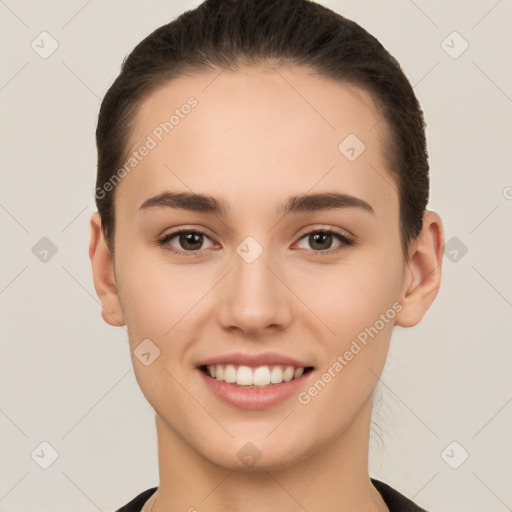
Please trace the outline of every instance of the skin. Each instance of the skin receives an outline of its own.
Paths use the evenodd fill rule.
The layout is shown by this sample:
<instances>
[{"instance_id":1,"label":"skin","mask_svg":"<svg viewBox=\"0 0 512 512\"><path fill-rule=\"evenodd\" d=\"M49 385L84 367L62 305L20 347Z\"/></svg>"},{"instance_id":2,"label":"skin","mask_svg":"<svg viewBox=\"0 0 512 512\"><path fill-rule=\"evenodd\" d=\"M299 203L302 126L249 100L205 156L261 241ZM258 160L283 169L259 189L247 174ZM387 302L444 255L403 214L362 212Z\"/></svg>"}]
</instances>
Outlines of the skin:
<instances>
[{"instance_id":1,"label":"skin","mask_svg":"<svg viewBox=\"0 0 512 512\"><path fill-rule=\"evenodd\" d=\"M235 72L201 73L172 81L142 102L131 141L134 149L192 95L199 103L116 187L115 259L108 250L97 212L91 218L90 255L95 286L106 323L127 326L135 374L144 395L156 411L160 480L154 511L188 510L191 506L201 511L388 511L369 478L367 461L373 393L384 365L394 324L406 327L419 323L436 296L440 285L444 238L441 218L431 210L424 215L422 232L410 246L408 263L403 257L400 243L398 190L384 158L387 130L367 92L316 75L302 68L267 69L247 67ZM307 362L315 368L302 388L306 391L349 347L356 336L397 302L402 309L307 406L299 403L296 396L262 410L243 410L220 400L207 389L195 366L203 359L235 351L254 354L272 350ZM355 207L276 216L276 206L295 193L332 192L351 194L371 204L374 214ZM210 194L224 200L231 210L226 217L162 207L138 211L144 200L168 190ZM156 243L160 237L182 227L208 231L196 256L178 255ZM356 246L342 246L336 238L315 247L305 232L332 228L355 237ZM337 149L341 141L353 132L367 145L365 151L352 163ZM148 367L135 358L132 351L147 337L160 349L160 356ZM263 247L263 253L250 265L236 253L236 247L249 235ZM236 453L250 441L262 455L256 466L245 467ZM171 243L176 249L187 250L175 237Z\"/></svg>"}]
</instances>

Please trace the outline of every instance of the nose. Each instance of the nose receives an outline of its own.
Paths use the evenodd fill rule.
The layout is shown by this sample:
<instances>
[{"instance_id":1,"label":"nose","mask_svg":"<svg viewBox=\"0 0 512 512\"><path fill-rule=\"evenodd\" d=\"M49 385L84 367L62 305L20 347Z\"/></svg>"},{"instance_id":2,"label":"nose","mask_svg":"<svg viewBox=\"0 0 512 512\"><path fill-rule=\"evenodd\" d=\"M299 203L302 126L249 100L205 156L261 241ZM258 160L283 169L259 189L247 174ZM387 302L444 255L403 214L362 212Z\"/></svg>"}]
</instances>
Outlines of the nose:
<instances>
[{"instance_id":1,"label":"nose","mask_svg":"<svg viewBox=\"0 0 512 512\"><path fill-rule=\"evenodd\" d=\"M247 336L256 337L267 334L269 330L283 330L290 324L292 317L292 303L293 294L286 286L286 277L282 267L276 259L272 257L270 250L265 250L253 261L242 253L235 252L232 259L233 267L222 284L220 292L222 296L218 313L220 322L223 328L229 330L240 330Z\"/></svg>"}]
</instances>

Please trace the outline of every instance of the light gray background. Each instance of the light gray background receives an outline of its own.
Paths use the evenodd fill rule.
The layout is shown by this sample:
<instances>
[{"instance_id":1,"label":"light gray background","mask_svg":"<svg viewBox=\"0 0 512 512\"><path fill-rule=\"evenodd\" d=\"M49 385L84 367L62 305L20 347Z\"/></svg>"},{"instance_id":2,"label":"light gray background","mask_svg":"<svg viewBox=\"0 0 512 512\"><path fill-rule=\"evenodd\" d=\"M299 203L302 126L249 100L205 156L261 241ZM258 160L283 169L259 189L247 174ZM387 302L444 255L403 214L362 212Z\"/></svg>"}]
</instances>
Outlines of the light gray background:
<instances>
[{"instance_id":1,"label":"light gray background","mask_svg":"<svg viewBox=\"0 0 512 512\"><path fill-rule=\"evenodd\" d=\"M0 511L76 512L113 511L146 488L158 484L156 440L152 410L140 392L132 370L125 330L103 324L92 280L88 256L89 218L95 208L93 200L96 156L94 133L100 101L118 72L123 58L148 33L199 1L33 1L0 0L2 44L1 49L0 103L2 111L0 221L3 252L0 276L1 339L0 440ZM419 327L395 330L391 351L380 385L383 404L379 410L380 437L372 437L371 474L389 483L432 512L512 511L512 450L510 437L512 414L511 356L512 268L512 198L511 151L512 79L510 58L512 1L330 0L322 3L363 25L397 57L415 88L426 115L432 179L430 208L442 214L448 242L454 237L467 247L467 253L444 258L444 275L439 297ZM60 45L48 59L41 58L30 46L46 30ZM31 250L42 237L50 238L59 251L44 263ZM46 440L58 453L58 459L46 470L39 466L51 452L39 444ZM448 36L456 30L470 46L459 58L452 58L445 50L456 52L464 41ZM456 469L450 468L462 457L465 449L470 457ZM441 454L455 440L459 445Z\"/></svg>"}]
</instances>

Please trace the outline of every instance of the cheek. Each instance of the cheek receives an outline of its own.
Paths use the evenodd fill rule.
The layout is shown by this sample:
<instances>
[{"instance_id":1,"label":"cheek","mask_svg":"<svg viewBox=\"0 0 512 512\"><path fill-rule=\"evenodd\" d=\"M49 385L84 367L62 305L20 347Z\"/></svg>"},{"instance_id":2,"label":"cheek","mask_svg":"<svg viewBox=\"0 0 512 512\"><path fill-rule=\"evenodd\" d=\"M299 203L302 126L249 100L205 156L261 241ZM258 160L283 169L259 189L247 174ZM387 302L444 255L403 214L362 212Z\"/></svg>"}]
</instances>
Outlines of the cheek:
<instances>
[{"instance_id":1,"label":"cheek","mask_svg":"<svg viewBox=\"0 0 512 512\"><path fill-rule=\"evenodd\" d=\"M303 301L329 329L334 339L346 341L356 337L361 330L372 325L391 308L399 296L403 271L400 260L396 258L389 258L384 255L376 256L358 253L354 258L338 265L323 265L302 269L300 283L295 289Z\"/></svg>"},{"instance_id":2,"label":"cheek","mask_svg":"<svg viewBox=\"0 0 512 512\"><path fill-rule=\"evenodd\" d=\"M119 272L119 291L122 307L130 337L160 338L171 326L173 314L172 294L165 292L166 288L163 280L158 278L152 266L145 266L142 261L130 263L128 259Z\"/></svg>"},{"instance_id":3,"label":"cheek","mask_svg":"<svg viewBox=\"0 0 512 512\"><path fill-rule=\"evenodd\" d=\"M190 280L190 271L183 266L171 265L155 249L137 248L136 243L130 244L129 250L120 243L118 253L123 255L116 264L116 273L118 280L118 290L123 311L130 336L136 338L162 339L172 331L174 325L187 314L195 302L199 300L203 286L199 284L201 280Z\"/></svg>"},{"instance_id":4,"label":"cheek","mask_svg":"<svg viewBox=\"0 0 512 512\"><path fill-rule=\"evenodd\" d=\"M397 301L401 270L400 264L395 262L391 266L385 257L373 258L372 266L361 258L360 264L342 266L336 271L328 270L324 276L308 276L308 284L305 289L313 290L312 286L316 281L316 290L303 300L316 305L311 307L329 328L332 335L327 335L323 345L325 356L316 381L302 396L305 412L312 429L330 429L333 435L340 429L348 428L350 422L370 400L385 362L396 315L400 308ZM327 283L324 287L318 288L319 283Z\"/></svg>"}]
</instances>

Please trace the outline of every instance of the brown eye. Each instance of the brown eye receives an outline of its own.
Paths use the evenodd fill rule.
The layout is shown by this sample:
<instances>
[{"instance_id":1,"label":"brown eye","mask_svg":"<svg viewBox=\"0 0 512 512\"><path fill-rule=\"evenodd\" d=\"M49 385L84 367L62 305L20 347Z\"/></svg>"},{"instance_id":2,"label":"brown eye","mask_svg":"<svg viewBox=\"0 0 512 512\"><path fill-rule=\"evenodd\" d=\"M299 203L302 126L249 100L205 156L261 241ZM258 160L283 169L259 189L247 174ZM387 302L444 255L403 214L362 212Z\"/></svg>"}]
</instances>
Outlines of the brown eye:
<instances>
[{"instance_id":1,"label":"brown eye","mask_svg":"<svg viewBox=\"0 0 512 512\"><path fill-rule=\"evenodd\" d=\"M199 249L202 244L203 240L203 235L198 233L181 233L178 237L179 242L182 248L190 250L195 250Z\"/></svg>"},{"instance_id":2,"label":"brown eye","mask_svg":"<svg viewBox=\"0 0 512 512\"><path fill-rule=\"evenodd\" d=\"M328 249L331 247L333 240L332 234L325 232L321 232L308 235L308 241L313 249Z\"/></svg>"},{"instance_id":3,"label":"brown eye","mask_svg":"<svg viewBox=\"0 0 512 512\"><path fill-rule=\"evenodd\" d=\"M337 240L339 242L335 247L333 252L346 246L349 246L355 244L353 240L347 236L331 230L316 230L305 234L301 239L302 240L307 238L307 243L314 252L328 252L332 247L333 241Z\"/></svg>"},{"instance_id":4,"label":"brown eye","mask_svg":"<svg viewBox=\"0 0 512 512\"><path fill-rule=\"evenodd\" d=\"M168 250L181 254L193 253L204 249L203 245L206 239L211 241L210 237L201 231L195 230L188 230L184 229L167 234L158 241L161 246ZM176 239L178 244L172 241ZM212 242L210 246L214 246Z\"/></svg>"}]
</instances>

